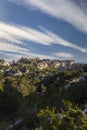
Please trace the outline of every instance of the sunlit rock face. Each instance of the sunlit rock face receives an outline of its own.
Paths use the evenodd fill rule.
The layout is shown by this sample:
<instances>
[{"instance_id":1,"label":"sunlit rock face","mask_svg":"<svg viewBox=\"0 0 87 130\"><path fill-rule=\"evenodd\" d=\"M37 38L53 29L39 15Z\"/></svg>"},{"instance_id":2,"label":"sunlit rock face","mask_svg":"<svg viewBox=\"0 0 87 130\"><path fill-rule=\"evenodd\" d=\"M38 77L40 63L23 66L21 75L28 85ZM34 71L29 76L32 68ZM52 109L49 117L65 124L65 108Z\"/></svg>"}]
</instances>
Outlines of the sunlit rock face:
<instances>
[{"instance_id":1,"label":"sunlit rock face","mask_svg":"<svg viewBox=\"0 0 87 130\"><path fill-rule=\"evenodd\" d=\"M5 66L10 66L10 63L9 62L4 60L5 59L0 59L0 65Z\"/></svg>"},{"instance_id":2,"label":"sunlit rock face","mask_svg":"<svg viewBox=\"0 0 87 130\"><path fill-rule=\"evenodd\" d=\"M12 65L11 63L12 66L17 65L17 66L27 64L29 65L30 63L33 67L33 65L37 67L35 68L42 70L48 68L53 68L60 69L62 66L63 70L65 68L69 68L74 64L74 60L66 60L62 61L58 60L44 59L42 60L38 58L27 58L23 57L17 61L12 61ZM9 62L4 60L5 59L0 59L0 65L5 66L10 66L10 63ZM22 66L22 71L24 71L24 73L28 73L30 71L25 67L27 66L23 67L25 66Z\"/></svg>"},{"instance_id":3,"label":"sunlit rock face","mask_svg":"<svg viewBox=\"0 0 87 130\"><path fill-rule=\"evenodd\" d=\"M49 66L48 65L45 61L38 64L38 69L42 69L40 70L45 69Z\"/></svg>"}]
</instances>

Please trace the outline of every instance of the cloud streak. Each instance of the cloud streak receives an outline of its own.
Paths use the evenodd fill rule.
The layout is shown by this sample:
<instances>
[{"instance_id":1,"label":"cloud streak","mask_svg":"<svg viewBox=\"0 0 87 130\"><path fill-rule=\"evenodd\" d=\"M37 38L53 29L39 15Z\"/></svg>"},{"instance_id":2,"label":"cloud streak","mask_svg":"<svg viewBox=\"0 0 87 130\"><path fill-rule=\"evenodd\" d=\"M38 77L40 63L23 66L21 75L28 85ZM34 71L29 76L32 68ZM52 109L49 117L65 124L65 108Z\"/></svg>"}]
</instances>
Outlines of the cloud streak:
<instances>
[{"instance_id":1,"label":"cloud streak","mask_svg":"<svg viewBox=\"0 0 87 130\"><path fill-rule=\"evenodd\" d=\"M33 58L37 58L37 57L41 59L56 59L56 57L54 56L43 55L41 54L33 53L29 52L31 53L24 52L26 53L20 53L18 54L10 52L4 52L3 55L4 59L8 60L9 61L17 60L21 58L22 57L23 57L27 58L25 57L29 58L27 57ZM1 52L0 51L0 53L1 53Z\"/></svg>"},{"instance_id":2,"label":"cloud streak","mask_svg":"<svg viewBox=\"0 0 87 130\"><path fill-rule=\"evenodd\" d=\"M22 45L26 44L27 41L29 45L29 41L34 42L36 44L40 44L46 46L50 46L54 44L57 44L63 46L72 48L77 50L81 52L87 53L87 49L84 48L76 45L72 43L67 41L59 36L48 30L43 27L39 27L40 30L36 30L32 28L24 26L20 26L12 24L4 23L5 22L0 22L0 51L6 51L10 52L17 53L22 56L24 55L28 55L41 57L45 58L46 57L50 58L50 56L46 56L39 54L33 54L30 49L29 51L26 47L27 46L23 47Z\"/></svg>"},{"instance_id":3,"label":"cloud streak","mask_svg":"<svg viewBox=\"0 0 87 130\"><path fill-rule=\"evenodd\" d=\"M0 42L0 51L5 51L17 53L27 54L29 51L28 49L17 46L19 45L15 45L8 43L4 42L6 43L2 42Z\"/></svg>"},{"instance_id":4,"label":"cloud streak","mask_svg":"<svg viewBox=\"0 0 87 130\"><path fill-rule=\"evenodd\" d=\"M34 11L36 9L48 14L58 19L61 19L67 22L75 27L81 31L84 31L82 32L87 33L87 13L83 10L86 10L81 8L81 4L79 2L78 5L74 2L76 1L68 0L14 0L16 1L12 0L10 0L8 1L15 2L17 4L25 6L23 7L28 7L26 8L31 9L30 6L33 7ZM87 7L84 6L84 8L87 8ZM85 3L84 4L85 6ZM82 6L83 8L83 5Z\"/></svg>"},{"instance_id":5,"label":"cloud streak","mask_svg":"<svg viewBox=\"0 0 87 130\"><path fill-rule=\"evenodd\" d=\"M22 43L23 40L36 42L44 45L48 45L53 42L54 42L52 38L51 38L45 34L41 32L31 28L23 26L19 26L5 23L1 22L0 23L0 38L1 40L5 40L10 42L19 43L19 44Z\"/></svg>"},{"instance_id":6,"label":"cloud streak","mask_svg":"<svg viewBox=\"0 0 87 130\"><path fill-rule=\"evenodd\" d=\"M54 57L55 56L59 58L65 58L69 59L74 58L74 55L70 53L58 52L60 53L54 53Z\"/></svg>"},{"instance_id":7,"label":"cloud streak","mask_svg":"<svg viewBox=\"0 0 87 130\"><path fill-rule=\"evenodd\" d=\"M40 27L41 29L42 30L55 41L53 42L56 43L60 45L72 48L80 51L80 52L87 53L87 49L84 48L76 45L70 42L69 42L66 40L57 35L46 29L42 27Z\"/></svg>"},{"instance_id":8,"label":"cloud streak","mask_svg":"<svg viewBox=\"0 0 87 130\"><path fill-rule=\"evenodd\" d=\"M40 44L45 45L58 44L64 46L70 47L78 50L82 52L87 52L87 49L86 49L82 47L80 47L65 40L57 35L46 29L42 27L39 28L43 31L39 31L28 27L15 25L11 24L3 23L5 22L0 22L0 42L2 43L3 41L7 43L9 42L11 43L15 43L21 45L19 44L24 44L23 41L30 41ZM3 44L2 45L3 47Z\"/></svg>"}]
</instances>

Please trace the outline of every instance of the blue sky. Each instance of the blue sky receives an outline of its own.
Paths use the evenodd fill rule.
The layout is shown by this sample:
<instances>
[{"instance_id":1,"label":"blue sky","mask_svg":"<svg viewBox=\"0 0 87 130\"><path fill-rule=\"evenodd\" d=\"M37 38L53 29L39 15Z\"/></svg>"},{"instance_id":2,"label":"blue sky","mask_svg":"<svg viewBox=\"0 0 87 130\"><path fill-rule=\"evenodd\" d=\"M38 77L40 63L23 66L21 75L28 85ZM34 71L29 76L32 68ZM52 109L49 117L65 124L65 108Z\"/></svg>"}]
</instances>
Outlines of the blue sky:
<instances>
[{"instance_id":1,"label":"blue sky","mask_svg":"<svg viewBox=\"0 0 87 130\"><path fill-rule=\"evenodd\" d=\"M19 59L22 56L38 57L43 58L58 59L60 60L73 59L77 62L87 62L87 10L87 0L0 0L0 57L9 60Z\"/></svg>"}]
</instances>

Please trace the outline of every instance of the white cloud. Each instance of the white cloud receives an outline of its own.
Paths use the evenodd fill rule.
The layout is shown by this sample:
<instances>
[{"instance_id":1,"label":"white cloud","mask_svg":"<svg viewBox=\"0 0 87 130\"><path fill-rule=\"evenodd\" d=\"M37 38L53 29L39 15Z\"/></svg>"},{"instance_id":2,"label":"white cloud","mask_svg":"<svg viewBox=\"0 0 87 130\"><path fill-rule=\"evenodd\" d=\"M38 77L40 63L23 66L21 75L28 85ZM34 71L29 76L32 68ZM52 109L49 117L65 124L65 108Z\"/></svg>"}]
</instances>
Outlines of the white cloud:
<instances>
[{"instance_id":1,"label":"white cloud","mask_svg":"<svg viewBox=\"0 0 87 130\"><path fill-rule=\"evenodd\" d=\"M30 41L44 45L58 44L64 46L70 47L78 50L82 52L87 52L87 49L86 49L82 47L80 47L65 40L57 35L46 29L42 27L39 28L41 28L43 32L27 27L23 26L19 26L11 24L3 23L5 22L0 22L0 40L1 44L2 42L6 43L5 42L7 43L9 42L11 43L15 43L20 45L21 44L25 44L23 43L24 39L26 41ZM2 45L3 47L3 44Z\"/></svg>"},{"instance_id":2,"label":"white cloud","mask_svg":"<svg viewBox=\"0 0 87 130\"><path fill-rule=\"evenodd\" d=\"M44 32L54 40L54 43L56 43L60 45L72 48L80 51L84 53L87 53L87 48L84 48L76 45L72 43L65 40L57 35L46 29L42 27L40 27Z\"/></svg>"},{"instance_id":3,"label":"white cloud","mask_svg":"<svg viewBox=\"0 0 87 130\"><path fill-rule=\"evenodd\" d=\"M16 54L9 52L4 52L3 56L4 58L5 59L9 61L17 60L21 58L22 57L23 57L27 58L25 57L29 58L27 57L33 58L37 58L37 57L41 59L56 59L54 55L54 57L52 56L45 55L32 53L27 53L21 54L23 53Z\"/></svg>"},{"instance_id":4,"label":"white cloud","mask_svg":"<svg viewBox=\"0 0 87 130\"><path fill-rule=\"evenodd\" d=\"M70 53L60 52L58 53L54 53L54 57L55 55L58 59L58 57L61 58L59 57L70 59L70 58L74 58L74 55Z\"/></svg>"},{"instance_id":5,"label":"white cloud","mask_svg":"<svg viewBox=\"0 0 87 130\"><path fill-rule=\"evenodd\" d=\"M16 1L12 0L10 0L8 1L14 2L18 4L21 4L29 9L31 9L30 6L35 7L32 9L38 9L45 13L46 13L58 19L61 19L69 23L78 29L86 33L87 33L87 13L82 9L80 4L77 5L75 2L76 1L70 0L14 0ZM84 8L87 8L87 7L84 6Z\"/></svg>"},{"instance_id":6,"label":"white cloud","mask_svg":"<svg viewBox=\"0 0 87 130\"><path fill-rule=\"evenodd\" d=\"M15 60L21 58L23 56L29 56L30 55L30 51L28 49L20 47L17 45L16 45L9 43L4 42L6 43L3 42L2 44L0 41L0 53L1 57L9 61Z\"/></svg>"},{"instance_id":7,"label":"white cloud","mask_svg":"<svg viewBox=\"0 0 87 130\"><path fill-rule=\"evenodd\" d=\"M19 26L10 24L5 24L7 23L0 22L0 39L9 41L10 42L18 43L22 43L23 40L31 41L39 43L44 45L48 45L53 42L54 42L52 38L51 38L45 34L41 32L31 28L23 26Z\"/></svg>"},{"instance_id":8,"label":"white cloud","mask_svg":"<svg viewBox=\"0 0 87 130\"><path fill-rule=\"evenodd\" d=\"M30 51L28 49L20 47L19 46L8 43L4 42L6 43L2 42L0 42L0 51L5 51L9 52L18 53L26 54Z\"/></svg>"},{"instance_id":9,"label":"white cloud","mask_svg":"<svg viewBox=\"0 0 87 130\"><path fill-rule=\"evenodd\" d=\"M36 43L36 44L49 45L49 46L53 44L58 44L60 45L69 47L77 50L81 52L87 53L87 49L84 48L76 45L72 43L65 40L57 35L46 29L42 27L38 27L42 30L41 31L33 29L29 27L24 26L20 26L12 24L8 24L3 22L0 22L0 51L15 53L19 54L19 56L22 55L20 56L26 55L37 56L43 58L41 57L45 58L46 57L51 58L55 58L51 56L46 56L38 54L33 54L32 51L27 49L25 45L25 47L22 46L22 43L24 46L25 42L23 41L27 41L27 42L31 41Z\"/></svg>"},{"instance_id":10,"label":"white cloud","mask_svg":"<svg viewBox=\"0 0 87 130\"><path fill-rule=\"evenodd\" d=\"M55 59L55 56L51 56L45 55L40 54L30 53L30 56L33 57L39 57L41 59Z\"/></svg>"}]
</instances>

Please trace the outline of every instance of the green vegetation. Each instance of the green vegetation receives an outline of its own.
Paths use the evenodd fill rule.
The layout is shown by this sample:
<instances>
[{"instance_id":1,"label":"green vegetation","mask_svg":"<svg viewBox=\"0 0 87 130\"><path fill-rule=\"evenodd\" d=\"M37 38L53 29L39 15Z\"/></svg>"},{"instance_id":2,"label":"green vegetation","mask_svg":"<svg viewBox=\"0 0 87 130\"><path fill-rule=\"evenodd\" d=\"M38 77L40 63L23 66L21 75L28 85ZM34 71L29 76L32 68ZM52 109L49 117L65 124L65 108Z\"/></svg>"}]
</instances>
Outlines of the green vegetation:
<instances>
[{"instance_id":1,"label":"green vegetation","mask_svg":"<svg viewBox=\"0 0 87 130\"><path fill-rule=\"evenodd\" d=\"M64 100L64 106L66 110L64 112L64 109L61 113L61 114L55 111L57 110L54 108L50 109L48 106L46 109L41 109L38 114L37 116L39 117L40 126L43 126L39 129L46 130L86 130L87 128L87 119L84 115L80 108L76 105L71 103L72 102L67 101L65 102Z\"/></svg>"},{"instance_id":2,"label":"green vegetation","mask_svg":"<svg viewBox=\"0 0 87 130\"><path fill-rule=\"evenodd\" d=\"M84 114L82 110L84 109L85 104L87 104L87 78L86 74L87 66L85 65L81 66L77 65L73 65L70 69L64 69L61 71L59 71L59 68L54 68L48 67L44 69L40 69L36 66L38 66L39 59L26 60L22 59L16 62L15 62L9 66L4 66L0 64L0 130L35 130L35 128L38 128L38 130L87 130L87 121L86 114ZM68 88L66 90L65 86L67 85L70 84Z\"/></svg>"}]
</instances>

